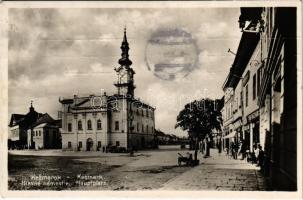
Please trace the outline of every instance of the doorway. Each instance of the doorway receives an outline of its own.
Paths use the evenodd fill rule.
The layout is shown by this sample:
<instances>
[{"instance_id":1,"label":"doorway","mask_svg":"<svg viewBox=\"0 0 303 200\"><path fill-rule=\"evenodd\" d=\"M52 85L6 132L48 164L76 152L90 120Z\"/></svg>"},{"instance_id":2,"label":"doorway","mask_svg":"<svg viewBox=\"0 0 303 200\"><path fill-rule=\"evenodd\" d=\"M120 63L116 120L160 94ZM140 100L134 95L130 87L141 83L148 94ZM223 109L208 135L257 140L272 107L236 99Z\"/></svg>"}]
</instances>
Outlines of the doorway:
<instances>
[{"instance_id":1,"label":"doorway","mask_svg":"<svg viewBox=\"0 0 303 200\"><path fill-rule=\"evenodd\" d=\"M93 147L93 141L90 137L89 139L88 137L86 145L86 149L87 151L91 151Z\"/></svg>"}]
</instances>

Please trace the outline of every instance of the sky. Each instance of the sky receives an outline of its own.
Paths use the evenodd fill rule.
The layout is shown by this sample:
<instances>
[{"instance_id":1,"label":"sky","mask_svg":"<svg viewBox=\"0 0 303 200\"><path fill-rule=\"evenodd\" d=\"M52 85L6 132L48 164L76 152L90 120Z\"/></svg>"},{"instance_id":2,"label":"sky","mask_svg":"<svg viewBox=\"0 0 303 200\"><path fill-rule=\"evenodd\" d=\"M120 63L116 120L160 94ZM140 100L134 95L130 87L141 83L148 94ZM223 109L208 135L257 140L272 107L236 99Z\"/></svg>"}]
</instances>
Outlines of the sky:
<instances>
[{"instance_id":1,"label":"sky","mask_svg":"<svg viewBox=\"0 0 303 200\"><path fill-rule=\"evenodd\" d=\"M195 99L200 99L204 97L215 98L221 98L223 94L222 87L234 59L234 55L227 52L229 48L235 53L241 37L241 32L238 26L240 8L138 8L134 9L110 8L72 8L48 9L15 8L9 10L9 43L8 62L9 84L9 115L13 113L27 113L31 99L36 111L43 113L49 113L53 118L57 118L57 113L60 108L59 97L70 97L75 94L79 95L100 94L101 90L111 94L117 93L113 84L117 79L114 68L119 66L118 62L121 52L120 47L123 37L123 28L127 26L127 35L130 48L129 54L133 63L132 67L135 71L135 96L143 101L156 107L155 118L156 128L168 133L183 136L188 133L179 129L175 129L176 117L185 104ZM161 57L163 53L161 50L145 51L153 34L160 30L171 30L178 29L190 34L194 42L196 48L195 52L198 59L194 67L187 76L170 80L166 80L155 76L153 71L148 69L148 58Z\"/></svg>"}]
</instances>

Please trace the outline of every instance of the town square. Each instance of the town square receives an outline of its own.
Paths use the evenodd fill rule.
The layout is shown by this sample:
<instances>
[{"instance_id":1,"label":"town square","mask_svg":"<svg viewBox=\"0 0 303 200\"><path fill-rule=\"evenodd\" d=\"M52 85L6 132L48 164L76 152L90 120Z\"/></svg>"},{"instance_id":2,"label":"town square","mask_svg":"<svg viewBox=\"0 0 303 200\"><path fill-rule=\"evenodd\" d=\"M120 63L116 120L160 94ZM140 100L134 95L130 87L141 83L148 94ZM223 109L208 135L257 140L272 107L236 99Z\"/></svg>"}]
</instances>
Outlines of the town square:
<instances>
[{"instance_id":1,"label":"town square","mask_svg":"<svg viewBox=\"0 0 303 200\"><path fill-rule=\"evenodd\" d=\"M282 7L175 7L160 7L96 8L10 8L8 12L8 91L7 154L8 190L53 191L80 191L84 190L111 191L139 191L144 190L175 191L298 191L298 123L298 73L298 36L297 17L298 11L296 6Z\"/></svg>"}]
</instances>

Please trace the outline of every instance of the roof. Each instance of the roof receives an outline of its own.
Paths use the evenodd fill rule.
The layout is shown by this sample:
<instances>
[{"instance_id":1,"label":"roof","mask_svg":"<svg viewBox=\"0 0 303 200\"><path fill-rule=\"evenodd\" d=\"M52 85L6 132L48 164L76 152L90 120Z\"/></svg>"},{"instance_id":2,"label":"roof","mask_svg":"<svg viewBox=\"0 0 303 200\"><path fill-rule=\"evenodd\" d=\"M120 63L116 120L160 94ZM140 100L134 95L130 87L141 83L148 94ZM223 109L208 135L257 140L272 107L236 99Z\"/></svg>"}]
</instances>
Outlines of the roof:
<instances>
[{"instance_id":1,"label":"roof","mask_svg":"<svg viewBox=\"0 0 303 200\"><path fill-rule=\"evenodd\" d=\"M58 126L48 123L44 123L40 124L32 128L47 128L45 127L54 128L58 128Z\"/></svg>"},{"instance_id":2,"label":"roof","mask_svg":"<svg viewBox=\"0 0 303 200\"><path fill-rule=\"evenodd\" d=\"M97 102L97 104L101 103L101 100L102 96L89 95L91 96L86 96L80 97L78 96L73 99L68 99L58 100L63 104L67 104L65 103L69 102L71 109L75 110L88 109L99 107L100 106L96 105L93 104ZM107 104L108 104L113 101L115 101L119 99L130 99L128 100L132 101L133 105L139 105L144 108L148 108L154 110L155 110L155 108L146 103L145 103L139 99L136 99L132 97L127 97L123 95L114 94L114 95L107 96ZM94 97L96 101L92 101L91 98Z\"/></svg>"},{"instance_id":3,"label":"roof","mask_svg":"<svg viewBox=\"0 0 303 200\"><path fill-rule=\"evenodd\" d=\"M13 123L14 120L16 122L16 126L21 120L23 120L25 116L24 114L12 114L11 119L10 125L14 124Z\"/></svg>"},{"instance_id":4,"label":"roof","mask_svg":"<svg viewBox=\"0 0 303 200\"><path fill-rule=\"evenodd\" d=\"M36 126L32 127L35 128L42 128L46 126L47 124L48 123L43 123L41 124L40 124Z\"/></svg>"},{"instance_id":5,"label":"roof","mask_svg":"<svg viewBox=\"0 0 303 200\"><path fill-rule=\"evenodd\" d=\"M41 124L46 123L51 123L55 120L47 113L46 113L42 115L36 120L36 122L31 125L31 128L36 127Z\"/></svg>"},{"instance_id":6,"label":"roof","mask_svg":"<svg viewBox=\"0 0 303 200\"><path fill-rule=\"evenodd\" d=\"M224 90L229 87L235 88L236 86L240 80L243 73L251 57L259 41L260 37L259 33L245 32L243 32L234 61L231 68L226 80L225 81L223 85Z\"/></svg>"},{"instance_id":7,"label":"roof","mask_svg":"<svg viewBox=\"0 0 303 200\"><path fill-rule=\"evenodd\" d=\"M62 127L62 120L60 119L56 120L54 120L52 124L53 124L60 128Z\"/></svg>"},{"instance_id":8,"label":"roof","mask_svg":"<svg viewBox=\"0 0 303 200\"><path fill-rule=\"evenodd\" d=\"M11 115L11 119L9 125L11 127L17 125L18 125L24 129L27 129L33 125L36 121L42 114L35 111L33 107L30 107L30 111L26 114L13 114Z\"/></svg>"}]
</instances>

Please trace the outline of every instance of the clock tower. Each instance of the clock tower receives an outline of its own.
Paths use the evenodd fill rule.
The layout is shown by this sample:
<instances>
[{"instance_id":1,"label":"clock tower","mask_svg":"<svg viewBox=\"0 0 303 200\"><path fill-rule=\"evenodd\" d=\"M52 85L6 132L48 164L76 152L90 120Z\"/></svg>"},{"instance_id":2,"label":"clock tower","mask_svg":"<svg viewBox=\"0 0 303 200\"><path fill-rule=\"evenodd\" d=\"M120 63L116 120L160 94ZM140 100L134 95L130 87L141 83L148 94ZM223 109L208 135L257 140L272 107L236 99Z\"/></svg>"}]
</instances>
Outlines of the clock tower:
<instances>
[{"instance_id":1,"label":"clock tower","mask_svg":"<svg viewBox=\"0 0 303 200\"><path fill-rule=\"evenodd\" d=\"M134 82L134 76L135 72L134 71L130 66L132 65L132 61L129 59L129 55L128 53L129 49L129 45L127 41L126 31L126 27L124 30L124 35L122 43L120 49L121 47L122 52L121 57L118 62L120 66L114 69L117 73L118 80L115 84L118 90L118 95L123 95L131 97L135 96L134 95L134 91L135 87Z\"/></svg>"}]
</instances>

